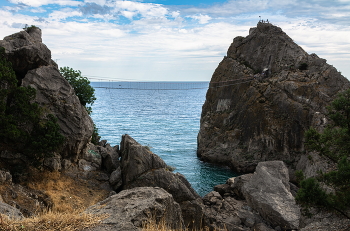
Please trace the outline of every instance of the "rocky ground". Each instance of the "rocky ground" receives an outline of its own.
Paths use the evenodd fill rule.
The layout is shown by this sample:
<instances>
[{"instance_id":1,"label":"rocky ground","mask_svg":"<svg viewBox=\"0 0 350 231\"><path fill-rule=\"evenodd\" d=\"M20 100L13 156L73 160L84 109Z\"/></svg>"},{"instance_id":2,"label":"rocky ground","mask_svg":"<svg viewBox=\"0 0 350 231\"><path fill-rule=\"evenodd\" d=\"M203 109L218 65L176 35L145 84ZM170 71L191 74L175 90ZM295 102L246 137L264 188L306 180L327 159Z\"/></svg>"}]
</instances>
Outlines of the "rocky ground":
<instances>
[{"instance_id":1,"label":"rocky ground","mask_svg":"<svg viewBox=\"0 0 350 231\"><path fill-rule=\"evenodd\" d=\"M311 219L302 215L294 197L298 187L289 182L288 167L281 161L260 162L254 173L228 179L226 184L215 186L214 190L202 198L198 196L184 177L178 173L170 172L164 161L146 147L139 144L128 135L123 135L120 148L112 147L104 141L97 146L90 144L84 158L79 160L77 165L73 164L67 169L61 169L61 173L72 179L84 181L86 185L85 194L80 197L92 197L98 189L105 192L103 200L85 210L86 213L110 215L101 224L85 230L141 230L143 224L150 219L160 221L165 219L170 227L179 229L184 228L202 228L207 227L212 230L311 230L316 227L320 230L340 230L339 228L349 228L349 221L331 213L319 213ZM27 186L12 183L10 173L2 171L0 176L7 188L1 187L0 193L3 199L0 212L21 219L25 216L33 215L38 208L28 206L29 203L35 204L42 209L55 206L62 201L53 200L48 191L32 190ZM76 196L76 192L71 191L71 196ZM75 203L82 207L87 205ZM108 162L113 159L118 162Z\"/></svg>"}]
</instances>

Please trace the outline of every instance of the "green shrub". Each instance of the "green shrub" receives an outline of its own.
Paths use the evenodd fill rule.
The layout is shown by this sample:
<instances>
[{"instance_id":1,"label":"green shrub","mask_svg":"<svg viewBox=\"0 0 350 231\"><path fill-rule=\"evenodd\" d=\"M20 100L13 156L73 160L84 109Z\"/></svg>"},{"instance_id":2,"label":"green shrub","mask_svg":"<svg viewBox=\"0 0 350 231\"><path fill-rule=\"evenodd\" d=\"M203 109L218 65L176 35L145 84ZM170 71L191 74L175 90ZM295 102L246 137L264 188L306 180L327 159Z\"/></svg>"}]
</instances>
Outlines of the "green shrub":
<instances>
[{"instance_id":1,"label":"green shrub","mask_svg":"<svg viewBox=\"0 0 350 231\"><path fill-rule=\"evenodd\" d=\"M39 167L42 163L43 158L52 156L53 152L57 150L63 142L64 138L60 133L56 118L52 114L44 115L42 108L36 103L32 103L36 95L36 89L28 87L17 86L17 79L12 67L11 63L7 61L3 47L0 50L0 150L7 150L15 152L19 152L25 155L33 166Z\"/></svg>"},{"instance_id":2,"label":"green shrub","mask_svg":"<svg viewBox=\"0 0 350 231\"><path fill-rule=\"evenodd\" d=\"M316 151L336 165L336 169L327 173L320 173L319 177L305 179L300 182L300 189L298 192L296 199L306 208L312 205L334 210L342 214L350 219L350 217L345 211L349 209L350 205L350 163L349 159L350 155L350 89L338 95L338 96L327 109L329 117L333 122L325 128L323 132L319 133L314 128L310 128L305 134L305 143L307 150ZM328 193L323 189L327 186L334 193ZM321 187L321 183L325 186Z\"/></svg>"},{"instance_id":3,"label":"green shrub","mask_svg":"<svg viewBox=\"0 0 350 231\"><path fill-rule=\"evenodd\" d=\"M96 145L98 145L99 142L101 137L100 137L98 133L98 129L94 123L94 130L92 136L91 142Z\"/></svg>"},{"instance_id":4,"label":"green shrub","mask_svg":"<svg viewBox=\"0 0 350 231\"><path fill-rule=\"evenodd\" d=\"M300 70L307 70L308 68L308 64L306 63L301 63L298 68Z\"/></svg>"},{"instance_id":5,"label":"green shrub","mask_svg":"<svg viewBox=\"0 0 350 231\"><path fill-rule=\"evenodd\" d=\"M70 85L74 88L75 92L79 99L81 104L86 108L90 115L91 111L91 107L86 107L87 104L92 105L96 99L94 93L94 88L90 85L90 81L85 77L81 76L81 73L78 69L77 71L71 68L67 67L62 67L64 68L60 68L60 72L64 78L68 81Z\"/></svg>"}]
</instances>

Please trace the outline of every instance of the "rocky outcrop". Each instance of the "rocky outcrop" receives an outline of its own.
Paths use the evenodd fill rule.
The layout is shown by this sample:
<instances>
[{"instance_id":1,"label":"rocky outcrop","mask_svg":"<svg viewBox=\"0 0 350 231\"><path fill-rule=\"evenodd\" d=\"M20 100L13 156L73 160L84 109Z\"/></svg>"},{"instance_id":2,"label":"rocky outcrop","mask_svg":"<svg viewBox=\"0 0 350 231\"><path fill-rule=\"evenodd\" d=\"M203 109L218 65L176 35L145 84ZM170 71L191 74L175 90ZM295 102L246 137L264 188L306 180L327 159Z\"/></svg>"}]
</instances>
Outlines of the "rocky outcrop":
<instances>
[{"instance_id":1,"label":"rocky outcrop","mask_svg":"<svg viewBox=\"0 0 350 231\"><path fill-rule=\"evenodd\" d=\"M182 229L184 225L179 204L175 202L171 194L160 188L143 187L133 188L135 189L124 190L118 194L114 195L99 203L88 208L85 212L95 214L108 214L109 216L98 226L88 230L92 231L105 230L118 230L131 231L142 230L142 226L144 225L152 219L158 223L166 221L167 226L172 229Z\"/></svg>"},{"instance_id":2,"label":"rocky outcrop","mask_svg":"<svg viewBox=\"0 0 350 231\"><path fill-rule=\"evenodd\" d=\"M12 219L19 220L23 219L24 217L22 213L17 209L7 204L0 201L0 215L3 214L7 216Z\"/></svg>"},{"instance_id":3,"label":"rocky outcrop","mask_svg":"<svg viewBox=\"0 0 350 231\"><path fill-rule=\"evenodd\" d=\"M198 147L197 154L202 160L227 165L237 172L253 172L258 162L270 160L282 160L295 167L305 153L304 142L304 132L311 126L321 129L327 124L326 107L334 98L336 94L350 87L349 81L323 59L314 54L309 55L278 27L268 23L258 23L257 27L252 29L247 37L238 37L234 39L227 53L213 74L202 111L200 129L198 136Z\"/></svg>"},{"instance_id":4,"label":"rocky outcrop","mask_svg":"<svg viewBox=\"0 0 350 231\"><path fill-rule=\"evenodd\" d=\"M27 187L18 184L14 184L11 182L6 182L1 184L0 185L0 197L2 198L3 202L9 205L9 209L16 209L20 212L21 216L29 217L34 215L37 213L46 211L53 208L53 201L45 192L38 190L31 189ZM0 213L7 214L5 213L0 211ZM9 210L14 211L16 210Z\"/></svg>"},{"instance_id":5,"label":"rocky outcrop","mask_svg":"<svg viewBox=\"0 0 350 231\"><path fill-rule=\"evenodd\" d=\"M51 62L51 51L42 43L41 34L41 30L38 28L32 28L28 31L22 31L6 37L0 42L0 46L4 47L7 54L8 60L12 63L14 71L16 72L16 75L20 77L20 79L24 78L28 70L39 68L41 66L48 66Z\"/></svg>"},{"instance_id":6,"label":"rocky outcrop","mask_svg":"<svg viewBox=\"0 0 350 231\"><path fill-rule=\"evenodd\" d=\"M128 135L123 135L121 143L121 173L123 181L122 189L129 189L137 187L161 187L174 196L175 201L179 203L185 201L194 200L200 197L193 189L185 177L178 173L174 174L160 157L150 151L148 148L141 145Z\"/></svg>"},{"instance_id":7,"label":"rocky outcrop","mask_svg":"<svg viewBox=\"0 0 350 231\"><path fill-rule=\"evenodd\" d=\"M60 153L63 158L70 159L75 163L78 158L84 151L93 131L93 123L87 112L80 102L73 89L65 79L61 75L56 64L51 59L51 51L42 43L41 36L41 30L38 28L30 28L30 30L22 31L6 37L0 41L0 46L5 48L5 52L8 59L11 62L18 79L23 86L29 86L36 89L36 96L35 101L41 106L45 108L44 112L48 114L54 114L58 119L61 134L65 136L65 143Z\"/></svg>"},{"instance_id":8,"label":"rocky outcrop","mask_svg":"<svg viewBox=\"0 0 350 231\"><path fill-rule=\"evenodd\" d=\"M243 194L248 203L254 210L258 211L260 215L274 227L279 226L285 229L298 229L301 215L299 206L297 206L294 198L290 191L289 178L288 169L282 161L272 161L268 162L260 162L257 167L255 172L251 177L248 182L243 185Z\"/></svg>"},{"instance_id":9,"label":"rocky outcrop","mask_svg":"<svg viewBox=\"0 0 350 231\"><path fill-rule=\"evenodd\" d=\"M260 162L253 174L248 174L228 179L226 184L214 186L214 191L203 197L204 207L200 210L202 218L201 223L212 229L220 229L225 226L228 230L288 230L299 229L301 217L300 210L295 201L290 189L288 170L283 162L279 161Z\"/></svg>"}]
</instances>

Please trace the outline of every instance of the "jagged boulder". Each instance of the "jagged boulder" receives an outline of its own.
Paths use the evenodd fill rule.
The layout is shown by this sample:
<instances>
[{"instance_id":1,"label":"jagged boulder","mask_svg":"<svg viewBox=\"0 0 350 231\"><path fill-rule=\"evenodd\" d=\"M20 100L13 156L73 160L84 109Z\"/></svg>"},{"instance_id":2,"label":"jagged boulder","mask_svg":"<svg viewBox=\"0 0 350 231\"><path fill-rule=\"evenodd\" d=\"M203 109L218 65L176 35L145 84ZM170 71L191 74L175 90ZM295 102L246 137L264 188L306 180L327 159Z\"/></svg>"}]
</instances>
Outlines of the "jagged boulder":
<instances>
[{"instance_id":1,"label":"jagged boulder","mask_svg":"<svg viewBox=\"0 0 350 231\"><path fill-rule=\"evenodd\" d=\"M81 104L77 96L75 95L74 90L70 85L67 80L62 77L58 69L53 66L41 66L41 67L28 71L25 77L22 81L22 86L29 86L36 89L36 96L35 101L39 104L47 109L46 112L55 115L58 119L58 123L60 127L61 134L65 136L65 143L60 153L64 159L69 157L72 161L77 161L78 157L83 154L90 139L93 131L93 122L86 110Z\"/></svg>"},{"instance_id":2,"label":"jagged boulder","mask_svg":"<svg viewBox=\"0 0 350 231\"><path fill-rule=\"evenodd\" d=\"M7 58L12 63L14 71L22 78L24 77L28 70L32 70L41 66L46 66L50 64L51 60L51 52L46 45L42 43L41 34L41 30L38 28L32 28L28 31L22 31L5 37L4 40L0 41L0 46L4 47L7 54Z\"/></svg>"},{"instance_id":3,"label":"jagged boulder","mask_svg":"<svg viewBox=\"0 0 350 231\"><path fill-rule=\"evenodd\" d=\"M174 174L160 157L150 151L148 148L141 145L128 135L123 135L121 143L121 167L123 183L123 189L129 189L137 187L161 187L174 196L175 201L179 203L184 201L193 200L200 197L191 186L189 182L179 173Z\"/></svg>"},{"instance_id":4,"label":"jagged boulder","mask_svg":"<svg viewBox=\"0 0 350 231\"><path fill-rule=\"evenodd\" d=\"M1 190L2 199L4 203L8 204L10 207L4 206L14 212L17 210L11 210L14 208L18 209L18 210L22 215L20 216L30 217L37 213L43 212L53 208L53 202L50 196L45 193L45 192L38 190L31 189L21 185L8 182L2 182L3 186Z\"/></svg>"},{"instance_id":5,"label":"jagged boulder","mask_svg":"<svg viewBox=\"0 0 350 231\"><path fill-rule=\"evenodd\" d=\"M109 182L113 189L114 190L118 190L122 185L122 176L121 167L118 167L117 169L113 171L110 175Z\"/></svg>"},{"instance_id":6,"label":"jagged boulder","mask_svg":"<svg viewBox=\"0 0 350 231\"><path fill-rule=\"evenodd\" d=\"M117 145L113 147L110 146L110 144L102 142L101 145L97 146L96 146L99 152L102 157L102 168L106 170L106 171L110 173L117 169L119 166L120 168L119 156L119 145Z\"/></svg>"},{"instance_id":7,"label":"jagged boulder","mask_svg":"<svg viewBox=\"0 0 350 231\"><path fill-rule=\"evenodd\" d=\"M118 230L131 231L142 230L142 225L153 219L158 223L163 219L167 222L167 226L172 229L182 229L184 225L179 204L175 202L171 194L160 188L142 187L122 191L104 200L88 208L85 212L95 214L107 214L110 216L105 219L97 226L88 230L94 231L103 230Z\"/></svg>"},{"instance_id":8,"label":"jagged boulder","mask_svg":"<svg viewBox=\"0 0 350 231\"><path fill-rule=\"evenodd\" d=\"M203 225L210 228L210 230L232 230L237 231L250 230L255 225L263 222L263 220L258 213L254 211L250 206L248 206L246 201L241 201L237 200L232 197L227 197L223 198L218 192L212 191L203 197L203 201L205 205L202 217L203 217Z\"/></svg>"},{"instance_id":9,"label":"jagged boulder","mask_svg":"<svg viewBox=\"0 0 350 231\"><path fill-rule=\"evenodd\" d=\"M213 74L202 110L198 143L197 155L204 161L219 163L230 167L237 172L253 172L258 162L270 160L282 160L295 165L305 151L304 144L304 132L312 126L321 129L327 124L326 107L334 98L336 94L350 87L349 81L323 59L314 54L309 55L278 27L268 23L259 23L256 28L252 29L247 37L238 37L234 39L227 53Z\"/></svg>"},{"instance_id":10,"label":"jagged boulder","mask_svg":"<svg viewBox=\"0 0 350 231\"><path fill-rule=\"evenodd\" d=\"M0 170L0 182L1 184L8 183L12 183L12 174L11 176L10 172L2 170Z\"/></svg>"},{"instance_id":11,"label":"jagged boulder","mask_svg":"<svg viewBox=\"0 0 350 231\"><path fill-rule=\"evenodd\" d=\"M20 220L24 218L23 214L16 208L13 207L7 204L0 201L0 214L3 214L7 216L12 219Z\"/></svg>"},{"instance_id":12,"label":"jagged boulder","mask_svg":"<svg viewBox=\"0 0 350 231\"><path fill-rule=\"evenodd\" d=\"M298 229L301 215L300 213L300 209L296 204L295 200L290 191L288 169L282 161L271 161L267 162L260 162L257 167L255 172L251 177L248 182L243 185L243 194L249 205L261 215L265 220L269 222L275 227L279 226L284 229Z\"/></svg>"}]
</instances>

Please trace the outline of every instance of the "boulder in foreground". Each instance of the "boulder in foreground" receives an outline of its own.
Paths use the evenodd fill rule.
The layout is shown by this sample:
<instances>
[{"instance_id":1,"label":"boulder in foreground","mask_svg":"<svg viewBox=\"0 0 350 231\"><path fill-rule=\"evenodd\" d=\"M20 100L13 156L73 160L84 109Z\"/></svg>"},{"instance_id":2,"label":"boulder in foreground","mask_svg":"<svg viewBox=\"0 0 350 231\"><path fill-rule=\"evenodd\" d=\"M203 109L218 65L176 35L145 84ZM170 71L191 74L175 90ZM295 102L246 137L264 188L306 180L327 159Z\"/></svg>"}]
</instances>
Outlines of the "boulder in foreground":
<instances>
[{"instance_id":1,"label":"boulder in foreground","mask_svg":"<svg viewBox=\"0 0 350 231\"><path fill-rule=\"evenodd\" d=\"M299 221L301 216L299 207L297 206L294 198L290 191L288 169L282 161L270 161L268 162L260 162L257 167L255 172L247 183L244 184L243 191L244 196L250 206L257 211L263 218L274 226L274 227L279 226L284 229L299 229Z\"/></svg>"},{"instance_id":2,"label":"boulder in foreground","mask_svg":"<svg viewBox=\"0 0 350 231\"><path fill-rule=\"evenodd\" d=\"M183 228L184 223L182 218L181 211L179 204L175 202L172 196L164 190L160 188L142 187L122 191L118 194L112 196L88 208L85 212L95 214L107 214L110 216L103 220L101 224L91 229L87 229L90 231L109 230L115 230L132 231L141 230L142 226L150 220L155 219L157 223L162 221L164 219L167 223L168 227L172 229L179 229Z\"/></svg>"}]
</instances>

